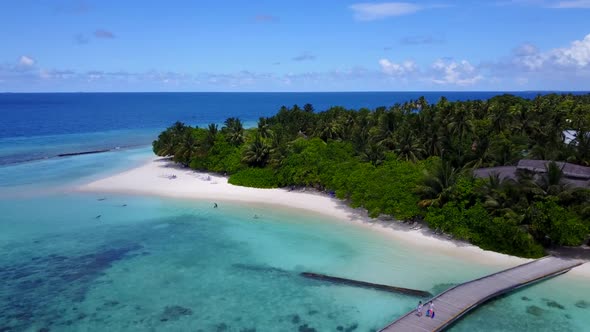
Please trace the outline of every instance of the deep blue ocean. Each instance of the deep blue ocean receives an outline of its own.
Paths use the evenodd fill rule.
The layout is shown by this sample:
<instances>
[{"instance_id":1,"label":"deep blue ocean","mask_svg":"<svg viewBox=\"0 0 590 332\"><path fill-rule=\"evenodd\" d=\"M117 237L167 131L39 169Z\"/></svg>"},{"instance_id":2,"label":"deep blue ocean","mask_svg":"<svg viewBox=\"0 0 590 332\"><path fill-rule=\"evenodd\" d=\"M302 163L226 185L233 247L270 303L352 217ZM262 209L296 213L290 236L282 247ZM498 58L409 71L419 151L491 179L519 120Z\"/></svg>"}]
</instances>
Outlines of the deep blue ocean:
<instances>
[{"instance_id":1,"label":"deep blue ocean","mask_svg":"<svg viewBox=\"0 0 590 332\"><path fill-rule=\"evenodd\" d=\"M509 262L484 262L477 257L461 258L436 246L399 237L395 238L365 224L336 220L312 213L275 206L220 202L220 208L212 209L211 202L105 192L83 192L78 189L88 182L141 165L153 159L150 142L165 128L178 120L195 126L222 122L228 117L237 116L248 126L254 126L259 117L272 115L283 105L312 103L318 112L335 105L351 108L387 106L424 96L433 103L443 95L452 100L490 98L497 92L460 92L393 93L144 93L0 94L0 331L238 331L242 332L287 331L375 331L416 306L418 298L366 289L329 284L300 277L299 272L308 271L440 293L450 286L512 266ZM585 331L590 324L590 285L585 275L571 273L506 295L467 315L450 331ZM56 155L98 149L113 149L106 153L61 157ZM515 94L532 99L537 92L523 92ZM261 216L253 223L252 215Z\"/></svg>"}]
</instances>

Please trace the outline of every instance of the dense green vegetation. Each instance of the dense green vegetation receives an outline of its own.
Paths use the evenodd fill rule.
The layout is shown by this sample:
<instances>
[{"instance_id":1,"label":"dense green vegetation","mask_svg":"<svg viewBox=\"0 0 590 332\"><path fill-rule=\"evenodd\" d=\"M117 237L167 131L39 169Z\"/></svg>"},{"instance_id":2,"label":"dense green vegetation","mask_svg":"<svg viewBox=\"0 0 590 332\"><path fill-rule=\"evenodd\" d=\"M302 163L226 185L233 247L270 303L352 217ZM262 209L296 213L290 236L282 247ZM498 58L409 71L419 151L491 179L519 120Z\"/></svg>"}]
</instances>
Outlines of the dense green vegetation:
<instances>
[{"instance_id":1,"label":"dense green vegetation","mask_svg":"<svg viewBox=\"0 0 590 332\"><path fill-rule=\"evenodd\" d=\"M371 216L390 215L401 220L424 220L433 229L473 243L486 249L528 257L537 257L543 254L544 247L556 245L581 245L590 234L590 190L570 187L564 180L562 170L553 163L547 164L547 172L536 175L520 171L516 180L502 179L494 173L486 179L477 179L471 174L474 168L508 165L514 165L522 158L565 161L590 166L590 95L575 96L550 94L529 100L506 94L483 101L450 102L444 98L432 105L423 98L386 108L351 110L336 106L317 114L311 105L282 107L275 116L259 119L257 128L245 129L239 119L229 117L221 128L214 124L204 128L194 128L178 122L163 132L153 144L154 152L160 156L173 156L174 160L195 169L229 174L229 183L262 188L304 186L332 193L349 201L352 207L365 207ZM577 130L577 137L567 145L563 138L563 130Z\"/></svg>"}]
</instances>

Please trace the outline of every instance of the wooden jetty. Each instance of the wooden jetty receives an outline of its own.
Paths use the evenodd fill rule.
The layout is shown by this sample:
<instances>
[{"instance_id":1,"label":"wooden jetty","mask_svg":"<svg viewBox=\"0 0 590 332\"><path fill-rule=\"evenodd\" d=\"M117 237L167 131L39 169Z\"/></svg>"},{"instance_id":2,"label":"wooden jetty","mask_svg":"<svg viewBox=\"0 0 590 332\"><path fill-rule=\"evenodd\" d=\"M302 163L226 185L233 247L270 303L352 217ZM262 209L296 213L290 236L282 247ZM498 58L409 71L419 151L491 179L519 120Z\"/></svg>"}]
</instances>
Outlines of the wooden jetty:
<instances>
[{"instance_id":1,"label":"wooden jetty","mask_svg":"<svg viewBox=\"0 0 590 332\"><path fill-rule=\"evenodd\" d=\"M415 309L411 311L379 331L442 331L471 310L493 298L521 287L565 273L571 269L584 263L582 260L565 259L551 256L543 258L458 285L453 287L431 299L434 303L435 319L424 316L418 317ZM424 305L423 314L428 309L428 305Z\"/></svg>"},{"instance_id":2,"label":"wooden jetty","mask_svg":"<svg viewBox=\"0 0 590 332\"><path fill-rule=\"evenodd\" d=\"M98 150L84 151L78 152L66 153L58 154L57 157L65 157L83 155L92 154L96 154L108 152L112 151L109 149L100 149L102 150Z\"/></svg>"},{"instance_id":3,"label":"wooden jetty","mask_svg":"<svg viewBox=\"0 0 590 332\"><path fill-rule=\"evenodd\" d=\"M420 297L429 297L433 295L426 291L393 286L387 285L378 284L362 281L355 280L315 273L309 272L302 272L301 276L308 278L313 279L348 285L359 287L371 288L377 290L391 292Z\"/></svg>"}]
</instances>

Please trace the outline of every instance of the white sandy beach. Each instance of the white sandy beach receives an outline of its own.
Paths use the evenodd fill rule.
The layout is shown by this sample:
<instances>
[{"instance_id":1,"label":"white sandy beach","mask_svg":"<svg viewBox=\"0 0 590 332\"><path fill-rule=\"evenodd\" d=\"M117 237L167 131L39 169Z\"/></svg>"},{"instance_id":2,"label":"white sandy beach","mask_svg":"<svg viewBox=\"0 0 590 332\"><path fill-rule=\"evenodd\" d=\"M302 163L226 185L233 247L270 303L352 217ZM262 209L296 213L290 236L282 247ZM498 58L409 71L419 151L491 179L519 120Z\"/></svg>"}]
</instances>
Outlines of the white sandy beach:
<instances>
[{"instance_id":1,"label":"white sandy beach","mask_svg":"<svg viewBox=\"0 0 590 332\"><path fill-rule=\"evenodd\" d=\"M154 158L142 166L80 186L77 190L87 192L137 194L203 200L214 202L230 201L243 203L268 204L294 209L301 209L325 215L367 227L410 245L433 249L465 260L502 267L509 267L524 263L529 260L521 258L484 250L472 245L436 236L426 229L413 229L404 224L370 219L362 209L352 209L342 201L316 192L291 191L284 189L260 189L235 186L228 183L227 178L221 176L193 171L187 168L180 168L165 158ZM570 274L579 276L590 277L590 264L587 263L573 270Z\"/></svg>"}]
</instances>

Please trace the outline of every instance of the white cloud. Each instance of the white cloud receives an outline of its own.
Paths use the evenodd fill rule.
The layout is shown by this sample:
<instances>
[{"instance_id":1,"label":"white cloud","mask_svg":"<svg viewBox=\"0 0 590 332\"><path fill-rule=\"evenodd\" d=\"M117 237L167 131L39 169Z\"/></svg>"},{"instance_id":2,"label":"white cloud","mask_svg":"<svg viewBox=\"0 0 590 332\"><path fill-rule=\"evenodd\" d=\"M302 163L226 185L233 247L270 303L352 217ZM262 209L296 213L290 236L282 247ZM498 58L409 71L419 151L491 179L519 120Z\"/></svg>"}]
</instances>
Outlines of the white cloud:
<instances>
[{"instance_id":1,"label":"white cloud","mask_svg":"<svg viewBox=\"0 0 590 332\"><path fill-rule=\"evenodd\" d=\"M24 67L31 67L35 64L35 60L29 56L23 55L19 58L19 65L23 66Z\"/></svg>"},{"instance_id":2,"label":"white cloud","mask_svg":"<svg viewBox=\"0 0 590 332\"><path fill-rule=\"evenodd\" d=\"M528 70L539 71L546 69L568 69L566 68L580 69L590 67L590 33L581 40L573 41L569 47L557 48L544 52L540 52L537 48L530 44L526 44L516 49L513 63L518 66L521 66Z\"/></svg>"},{"instance_id":3,"label":"white cloud","mask_svg":"<svg viewBox=\"0 0 590 332\"><path fill-rule=\"evenodd\" d=\"M267 73L260 73L243 70L243 71L231 73L202 73L197 76L197 80L202 81L215 86L234 87L243 87L255 85L256 83L263 82L273 82L277 81L277 77L273 74Z\"/></svg>"},{"instance_id":4,"label":"white cloud","mask_svg":"<svg viewBox=\"0 0 590 332\"><path fill-rule=\"evenodd\" d=\"M523 66L529 70L535 70L542 67L543 63L545 60L543 55L539 54L538 48L534 45L529 43L525 43L513 50L514 58L514 62Z\"/></svg>"},{"instance_id":5,"label":"white cloud","mask_svg":"<svg viewBox=\"0 0 590 332\"><path fill-rule=\"evenodd\" d=\"M383 73L392 76L400 76L417 71L417 66L415 62L409 60L402 63L394 63L387 59L384 58L379 60L379 64Z\"/></svg>"},{"instance_id":6,"label":"white cloud","mask_svg":"<svg viewBox=\"0 0 590 332\"><path fill-rule=\"evenodd\" d=\"M41 69L39 73L39 77L43 79L51 79L52 77L49 71L45 70L46 69Z\"/></svg>"},{"instance_id":7,"label":"white cloud","mask_svg":"<svg viewBox=\"0 0 590 332\"><path fill-rule=\"evenodd\" d=\"M349 8L353 10L355 19L361 21L369 21L382 19L390 17L412 14L424 9L424 7L412 3L402 2L386 2L384 3L359 3L351 5Z\"/></svg>"},{"instance_id":8,"label":"white cloud","mask_svg":"<svg viewBox=\"0 0 590 332\"><path fill-rule=\"evenodd\" d=\"M464 86L473 85L483 79L483 77L474 66L469 63L468 61L464 60L457 62L450 60L437 59L433 64L432 69L435 75L431 80L432 82L437 84L454 85Z\"/></svg>"},{"instance_id":9,"label":"white cloud","mask_svg":"<svg viewBox=\"0 0 590 332\"><path fill-rule=\"evenodd\" d=\"M559 48L552 51L554 57L556 62L561 65L571 65L579 67L587 67L590 63L590 34L587 34L583 40L579 41L577 40L572 42L570 47L566 48Z\"/></svg>"},{"instance_id":10,"label":"white cloud","mask_svg":"<svg viewBox=\"0 0 590 332\"><path fill-rule=\"evenodd\" d=\"M73 78L76 74L74 71L70 70L53 70L41 69L39 72L39 77L46 80L51 79L68 79Z\"/></svg>"}]
</instances>

